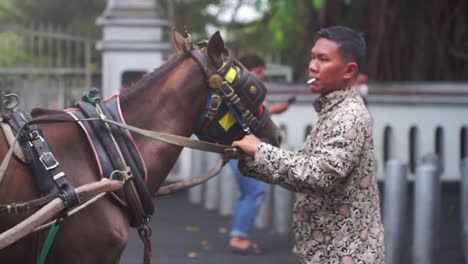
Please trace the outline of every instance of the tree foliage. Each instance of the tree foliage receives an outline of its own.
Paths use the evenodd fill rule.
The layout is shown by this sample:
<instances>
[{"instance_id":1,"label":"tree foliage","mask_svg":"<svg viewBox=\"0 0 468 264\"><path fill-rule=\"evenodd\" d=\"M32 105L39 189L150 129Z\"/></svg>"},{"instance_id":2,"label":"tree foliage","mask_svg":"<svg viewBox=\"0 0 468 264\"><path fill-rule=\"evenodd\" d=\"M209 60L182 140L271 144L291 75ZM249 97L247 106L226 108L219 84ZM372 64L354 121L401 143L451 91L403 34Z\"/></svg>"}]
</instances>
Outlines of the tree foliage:
<instances>
[{"instance_id":1,"label":"tree foliage","mask_svg":"<svg viewBox=\"0 0 468 264\"><path fill-rule=\"evenodd\" d=\"M100 36L101 29L95 25L96 18L105 10L106 0L87 0L73 1L51 0L2 0L0 3L0 21L4 23L14 23L26 25L29 24L51 24L65 28L80 34L96 37Z\"/></svg>"},{"instance_id":2,"label":"tree foliage","mask_svg":"<svg viewBox=\"0 0 468 264\"><path fill-rule=\"evenodd\" d=\"M222 0L159 0L158 2L160 9L161 7L160 13L166 14L171 23L178 31L183 32L187 26L187 28L195 39L206 38L207 31L206 30L206 25L211 25L215 27L220 27L221 25L217 17L207 12L207 5L219 6L222 9L224 4Z\"/></svg>"},{"instance_id":3,"label":"tree foliage","mask_svg":"<svg viewBox=\"0 0 468 264\"><path fill-rule=\"evenodd\" d=\"M335 25L346 25L362 32L368 44L368 66L366 70L371 79L385 81L468 81L468 2L464 0L443 1L435 0L415 0L411 1L401 0L267 0L268 8L262 19L256 23L234 27L239 44L239 49L253 49L268 54L280 54L284 62L293 66L296 80L305 78L309 51L311 47L314 32L323 27ZM265 1L256 0L255 4L258 9Z\"/></svg>"},{"instance_id":4,"label":"tree foliage","mask_svg":"<svg viewBox=\"0 0 468 264\"><path fill-rule=\"evenodd\" d=\"M207 37L207 26L226 29L225 38L230 46L238 54L249 51L258 52L264 56L273 55L280 58L281 62L293 66L295 80L304 79L307 74L307 64L314 32L323 27L334 25L345 25L363 32L368 44L368 66L366 70L372 80L421 81L468 81L468 1L463 0L442 1L438 0L252 0L158 0L161 15L167 15L179 31L183 31L186 25L196 40ZM86 0L74 1L52 0L3 0L0 4L0 22L37 23L51 23L72 29L76 32L99 36L101 31L95 24L95 20L104 10L106 0ZM241 5L250 5L263 13L259 20L246 22L235 20L235 13L230 20L220 19L219 15L208 12L208 6L217 8L221 12L234 3L236 12Z\"/></svg>"}]
</instances>

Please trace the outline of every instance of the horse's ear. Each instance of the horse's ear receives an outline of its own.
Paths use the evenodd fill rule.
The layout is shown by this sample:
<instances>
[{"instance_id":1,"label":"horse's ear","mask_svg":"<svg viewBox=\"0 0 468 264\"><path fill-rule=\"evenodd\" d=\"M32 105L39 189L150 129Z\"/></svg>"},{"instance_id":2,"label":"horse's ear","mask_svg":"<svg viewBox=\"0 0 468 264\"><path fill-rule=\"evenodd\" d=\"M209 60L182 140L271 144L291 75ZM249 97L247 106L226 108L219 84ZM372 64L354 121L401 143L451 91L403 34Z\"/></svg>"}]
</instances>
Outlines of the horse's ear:
<instances>
[{"instance_id":1,"label":"horse's ear","mask_svg":"<svg viewBox=\"0 0 468 264\"><path fill-rule=\"evenodd\" d=\"M177 53L184 53L184 46L185 44L184 37L173 28L172 31L172 36L173 40Z\"/></svg>"},{"instance_id":2,"label":"horse's ear","mask_svg":"<svg viewBox=\"0 0 468 264\"><path fill-rule=\"evenodd\" d=\"M222 58L222 54L224 50L224 42L218 30L217 32L213 34L213 35L208 42L207 51L208 55L212 61L216 66L217 67L221 67L223 59Z\"/></svg>"}]
</instances>

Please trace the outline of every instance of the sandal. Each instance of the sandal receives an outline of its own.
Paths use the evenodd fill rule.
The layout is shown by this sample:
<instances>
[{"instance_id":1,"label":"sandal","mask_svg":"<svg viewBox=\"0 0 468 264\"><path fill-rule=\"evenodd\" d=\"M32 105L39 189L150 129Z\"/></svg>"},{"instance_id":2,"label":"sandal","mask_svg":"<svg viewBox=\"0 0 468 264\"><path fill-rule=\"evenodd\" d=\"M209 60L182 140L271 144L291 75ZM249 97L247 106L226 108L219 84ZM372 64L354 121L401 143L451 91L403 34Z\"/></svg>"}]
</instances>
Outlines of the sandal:
<instances>
[{"instance_id":1,"label":"sandal","mask_svg":"<svg viewBox=\"0 0 468 264\"><path fill-rule=\"evenodd\" d=\"M250 243L250 244L247 248L243 249L242 249L235 247L230 247L232 252L236 254L245 255L260 255L263 253L261 249L258 244L254 243Z\"/></svg>"}]
</instances>

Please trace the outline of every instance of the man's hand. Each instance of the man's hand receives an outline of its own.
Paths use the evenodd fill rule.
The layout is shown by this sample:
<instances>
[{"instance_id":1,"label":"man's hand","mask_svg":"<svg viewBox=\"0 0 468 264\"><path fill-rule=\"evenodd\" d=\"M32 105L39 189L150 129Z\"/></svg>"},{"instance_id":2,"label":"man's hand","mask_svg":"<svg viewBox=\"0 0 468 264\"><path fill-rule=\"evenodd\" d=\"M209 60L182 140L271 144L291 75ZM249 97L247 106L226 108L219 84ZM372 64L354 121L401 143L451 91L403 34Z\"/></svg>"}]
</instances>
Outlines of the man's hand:
<instances>
[{"instance_id":1,"label":"man's hand","mask_svg":"<svg viewBox=\"0 0 468 264\"><path fill-rule=\"evenodd\" d=\"M251 156L253 156L261 143L263 143L256 136L252 135L246 135L244 138L238 141L234 141L231 146L238 147L242 150L242 151Z\"/></svg>"}]
</instances>

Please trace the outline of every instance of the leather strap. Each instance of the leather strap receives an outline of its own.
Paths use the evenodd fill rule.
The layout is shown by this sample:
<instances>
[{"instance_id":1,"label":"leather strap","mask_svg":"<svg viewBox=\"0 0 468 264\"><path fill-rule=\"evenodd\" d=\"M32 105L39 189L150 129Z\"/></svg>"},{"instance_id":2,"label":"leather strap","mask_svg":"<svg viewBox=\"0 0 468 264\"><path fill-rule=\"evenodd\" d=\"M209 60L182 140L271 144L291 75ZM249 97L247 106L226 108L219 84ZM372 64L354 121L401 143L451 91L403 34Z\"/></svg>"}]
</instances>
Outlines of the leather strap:
<instances>
[{"instance_id":1,"label":"leather strap","mask_svg":"<svg viewBox=\"0 0 468 264\"><path fill-rule=\"evenodd\" d=\"M238 158L241 154L240 149L230 146L217 144L203 141L195 140L185 137L166 133L147 130L139 128L111 120L107 119L100 119L104 122L108 123L127 129L131 131L150 138L167 143L175 145L204 151L217 153L222 154L229 158Z\"/></svg>"}]
</instances>

